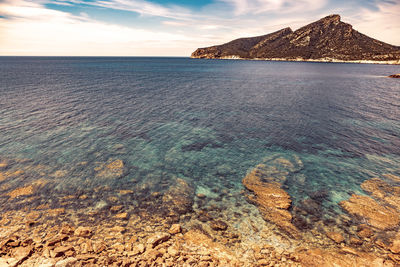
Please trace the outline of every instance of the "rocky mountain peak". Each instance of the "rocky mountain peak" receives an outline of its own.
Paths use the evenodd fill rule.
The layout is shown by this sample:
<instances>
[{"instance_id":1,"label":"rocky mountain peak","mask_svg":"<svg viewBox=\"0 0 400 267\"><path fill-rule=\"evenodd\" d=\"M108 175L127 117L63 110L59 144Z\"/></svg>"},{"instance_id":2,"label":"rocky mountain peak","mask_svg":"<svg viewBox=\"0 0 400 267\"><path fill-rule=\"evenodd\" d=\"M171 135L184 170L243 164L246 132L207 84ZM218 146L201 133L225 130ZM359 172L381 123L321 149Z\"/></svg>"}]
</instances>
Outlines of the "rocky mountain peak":
<instances>
[{"instance_id":1,"label":"rocky mountain peak","mask_svg":"<svg viewBox=\"0 0 400 267\"><path fill-rule=\"evenodd\" d=\"M384 63L400 64L400 47L394 46L371 38L353 29L352 25L341 21L341 17L337 14L332 14L302 27L293 32L290 28L285 28L269 34L255 37L237 39L222 45L218 45L199 49L192 53L192 58L251 59L277 60L314 61L364 61Z\"/></svg>"},{"instance_id":2,"label":"rocky mountain peak","mask_svg":"<svg viewBox=\"0 0 400 267\"><path fill-rule=\"evenodd\" d=\"M332 15L327 16L319 20L320 22L331 23L339 23L341 19L340 15L336 14L332 14Z\"/></svg>"}]
</instances>

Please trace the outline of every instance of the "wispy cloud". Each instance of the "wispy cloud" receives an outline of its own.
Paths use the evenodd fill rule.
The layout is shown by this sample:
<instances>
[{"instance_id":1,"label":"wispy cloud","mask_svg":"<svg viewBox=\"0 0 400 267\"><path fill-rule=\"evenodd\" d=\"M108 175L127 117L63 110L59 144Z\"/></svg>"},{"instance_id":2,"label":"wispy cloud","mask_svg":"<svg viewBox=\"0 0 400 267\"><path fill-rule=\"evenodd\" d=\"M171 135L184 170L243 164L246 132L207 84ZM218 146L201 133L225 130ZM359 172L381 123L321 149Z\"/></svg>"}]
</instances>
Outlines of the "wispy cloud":
<instances>
[{"instance_id":1,"label":"wispy cloud","mask_svg":"<svg viewBox=\"0 0 400 267\"><path fill-rule=\"evenodd\" d=\"M368 8L362 4L362 0L351 0L351 8L347 3L327 0L215 0L196 9L168 4L158 4L143 0L0 0L0 55L187 55L197 48L226 42L236 38L266 34L288 26L294 29L332 13L340 13L343 20L353 24L354 28L375 38L390 43L400 45L400 21L397 16L400 12L400 2L378 0L368 2ZM102 20L101 16L93 19L91 11L101 10L102 12L123 10L125 16L131 12L136 14L138 25L134 23L124 24L123 20L112 21ZM67 12L75 9L80 11L71 13Z\"/></svg>"}]
</instances>

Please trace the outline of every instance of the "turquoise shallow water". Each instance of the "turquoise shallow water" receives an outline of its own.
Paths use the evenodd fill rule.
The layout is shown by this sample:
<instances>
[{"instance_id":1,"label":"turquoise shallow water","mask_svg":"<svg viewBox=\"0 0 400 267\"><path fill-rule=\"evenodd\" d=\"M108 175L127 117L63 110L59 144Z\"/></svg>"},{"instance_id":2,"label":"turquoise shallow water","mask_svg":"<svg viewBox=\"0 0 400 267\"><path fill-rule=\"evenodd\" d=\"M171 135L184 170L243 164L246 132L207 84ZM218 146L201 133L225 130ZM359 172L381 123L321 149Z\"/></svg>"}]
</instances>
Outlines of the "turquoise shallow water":
<instances>
[{"instance_id":1,"label":"turquoise shallow water","mask_svg":"<svg viewBox=\"0 0 400 267\"><path fill-rule=\"evenodd\" d=\"M22 58L2 57L0 63L0 159L10 159L10 170L45 165L46 172L36 171L12 180L0 182L10 184L3 192L41 178L57 181L42 197L51 199L54 192L73 192L90 189L106 184L112 187L129 189L133 180L137 184L152 184L151 191L163 190L163 184L176 177L183 178L195 185L196 192L211 195L223 190L238 191L243 189L241 181L248 171L260 163L282 157L292 160L297 156L305 167L289 176L284 185L296 205L320 191L327 214L340 212L337 203L355 193L362 194L359 184L366 179L385 173L400 174L400 84L398 80L383 77L398 72L398 66L320 63L198 60L183 58ZM118 159L124 162L125 172L117 178L101 179L96 175L96 166ZM56 171L62 171L64 175L56 175Z\"/></svg>"}]
</instances>

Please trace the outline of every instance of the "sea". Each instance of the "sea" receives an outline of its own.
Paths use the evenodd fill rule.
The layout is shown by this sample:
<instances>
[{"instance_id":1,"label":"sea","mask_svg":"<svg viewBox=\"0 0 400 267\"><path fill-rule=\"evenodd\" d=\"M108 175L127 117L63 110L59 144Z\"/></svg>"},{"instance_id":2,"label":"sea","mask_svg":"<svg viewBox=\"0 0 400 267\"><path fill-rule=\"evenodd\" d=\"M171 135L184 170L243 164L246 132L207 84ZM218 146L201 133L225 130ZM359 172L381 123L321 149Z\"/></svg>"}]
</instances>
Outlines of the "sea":
<instances>
[{"instance_id":1,"label":"sea","mask_svg":"<svg viewBox=\"0 0 400 267\"><path fill-rule=\"evenodd\" d=\"M359 186L365 180L388 173L400 176L400 80L386 77L399 71L399 66L387 65L304 62L283 62L236 60L216 60L158 57L0 57L0 161L8 162L3 172L20 174L0 182L0 212L22 209L36 204L6 197L12 190L46 180L42 190L35 191L34 201L41 204L50 203L64 195L84 194L89 195L102 187L108 190L132 190L134 196L139 188L146 188L146 194L138 194L134 201L125 204L134 206L140 204L142 198L155 192L163 194L178 178L188 182L198 197L220 201L223 209L238 211L240 205L247 205L242 179L259 164L273 164L278 158L302 165L290 174L281 186L291 197L293 207L316 195L322 197L323 216L332 218L344 212L338 204L353 194L366 194ZM93 193L95 207L108 205L109 200ZM251 213L237 216L259 216L256 209ZM111 173L103 172L108 165Z\"/></svg>"}]
</instances>

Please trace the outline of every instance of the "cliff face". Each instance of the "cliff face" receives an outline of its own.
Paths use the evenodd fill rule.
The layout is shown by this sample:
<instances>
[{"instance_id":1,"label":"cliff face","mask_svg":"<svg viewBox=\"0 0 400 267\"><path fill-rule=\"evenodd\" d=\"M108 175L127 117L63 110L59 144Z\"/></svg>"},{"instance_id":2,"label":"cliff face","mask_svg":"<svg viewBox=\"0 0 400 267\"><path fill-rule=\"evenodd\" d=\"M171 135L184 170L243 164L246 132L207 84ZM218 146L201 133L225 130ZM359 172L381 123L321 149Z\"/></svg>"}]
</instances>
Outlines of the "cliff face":
<instances>
[{"instance_id":1,"label":"cliff face","mask_svg":"<svg viewBox=\"0 0 400 267\"><path fill-rule=\"evenodd\" d=\"M351 25L340 21L340 15L331 15L307 25L293 32L289 27L273 33L257 37L237 39L226 44L197 49L191 56L193 58L232 58L255 59L308 60L328 59L342 61L400 61L400 47L387 44L364 35L353 29Z\"/></svg>"}]
</instances>

